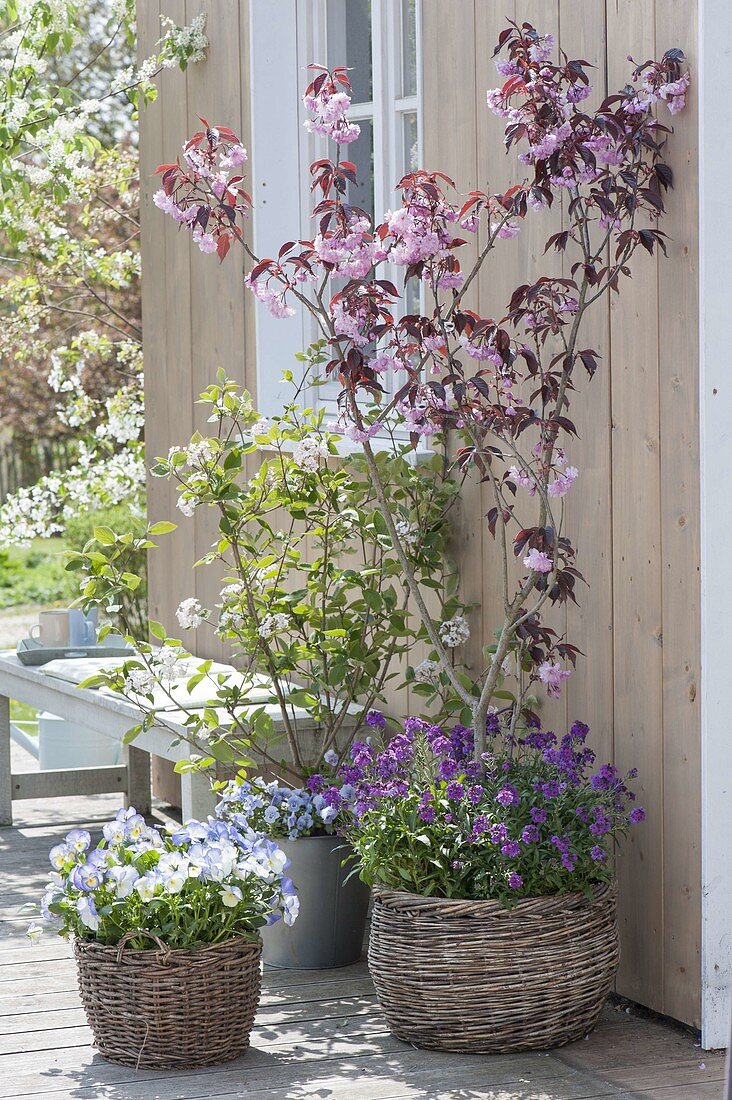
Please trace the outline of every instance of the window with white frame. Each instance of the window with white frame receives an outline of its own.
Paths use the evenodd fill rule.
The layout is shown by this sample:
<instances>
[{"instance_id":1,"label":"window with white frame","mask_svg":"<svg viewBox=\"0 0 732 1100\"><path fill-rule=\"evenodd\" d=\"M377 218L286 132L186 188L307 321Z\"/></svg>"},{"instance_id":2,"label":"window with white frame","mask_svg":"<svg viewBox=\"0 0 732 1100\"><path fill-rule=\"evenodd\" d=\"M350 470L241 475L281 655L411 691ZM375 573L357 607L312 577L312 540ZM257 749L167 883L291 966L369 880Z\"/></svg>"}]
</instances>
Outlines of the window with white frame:
<instances>
[{"instance_id":1,"label":"window with white frame","mask_svg":"<svg viewBox=\"0 0 732 1100\"><path fill-rule=\"evenodd\" d=\"M352 84L352 106L348 116L362 129L359 139L347 148L347 157L357 165L358 182L347 197L379 221L396 200L395 182L420 164L421 130L420 0L255 0L250 6L253 213L255 249L260 256L275 256L282 240L312 236L311 212L313 201L308 188L308 164L325 153L324 142L305 131L301 93L309 78L306 67L312 60L333 67L346 64ZM294 356L317 337L310 317L304 312L289 320L276 320L260 309L256 313L257 337L258 408L265 416L276 412L288 394L281 382L282 370L295 368ZM328 384L315 390L312 399L335 413L336 386ZM418 288L409 288L404 308L411 311L418 307ZM397 271L383 273L396 282Z\"/></svg>"}]
</instances>

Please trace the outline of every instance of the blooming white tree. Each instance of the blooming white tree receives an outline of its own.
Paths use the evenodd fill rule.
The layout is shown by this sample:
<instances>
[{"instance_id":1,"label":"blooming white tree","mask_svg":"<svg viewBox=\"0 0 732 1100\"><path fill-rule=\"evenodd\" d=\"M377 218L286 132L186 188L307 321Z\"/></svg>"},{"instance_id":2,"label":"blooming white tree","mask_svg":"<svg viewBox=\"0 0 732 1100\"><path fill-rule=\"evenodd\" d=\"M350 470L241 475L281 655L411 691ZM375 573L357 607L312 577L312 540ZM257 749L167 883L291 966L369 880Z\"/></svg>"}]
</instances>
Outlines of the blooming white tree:
<instances>
[{"instance_id":1,"label":"blooming white tree","mask_svg":"<svg viewBox=\"0 0 732 1100\"><path fill-rule=\"evenodd\" d=\"M164 18L157 52L138 66L130 63L111 75L104 55L132 59L135 45L134 0L115 0L92 13L103 48L97 50L83 39L79 28L93 17L75 0L6 0L0 3L0 106L0 166L4 188L0 201L0 279L9 315L0 335L0 354L7 368L0 376L0 398L5 426L26 425L31 433L45 433L49 425L73 440L69 469L46 476L11 496L0 509L0 547L62 532L67 518L124 502L141 515L144 510L142 355L139 299L138 167L133 138L135 112L156 96L155 79L164 69L201 60L206 47L203 14L183 28ZM115 145L106 149L99 139L105 130L113 134Z\"/></svg>"}]
</instances>

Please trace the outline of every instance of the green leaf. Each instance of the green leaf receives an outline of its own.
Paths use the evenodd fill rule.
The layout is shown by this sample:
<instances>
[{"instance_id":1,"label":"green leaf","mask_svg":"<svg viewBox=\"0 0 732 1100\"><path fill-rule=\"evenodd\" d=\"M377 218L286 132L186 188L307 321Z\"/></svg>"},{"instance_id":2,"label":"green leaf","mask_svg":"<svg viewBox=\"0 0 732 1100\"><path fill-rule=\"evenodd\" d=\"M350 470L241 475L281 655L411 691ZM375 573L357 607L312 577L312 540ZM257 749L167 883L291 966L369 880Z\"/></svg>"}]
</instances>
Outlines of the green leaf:
<instances>
[{"instance_id":1,"label":"green leaf","mask_svg":"<svg viewBox=\"0 0 732 1100\"><path fill-rule=\"evenodd\" d=\"M149 527L149 534L154 535L159 535L171 532L177 529L177 524L170 521L159 521Z\"/></svg>"},{"instance_id":2,"label":"green leaf","mask_svg":"<svg viewBox=\"0 0 732 1100\"><path fill-rule=\"evenodd\" d=\"M116 541L116 535L109 527L103 526L93 527L93 534L95 539L100 543L104 545L114 545Z\"/></svg>"}]
</instances>

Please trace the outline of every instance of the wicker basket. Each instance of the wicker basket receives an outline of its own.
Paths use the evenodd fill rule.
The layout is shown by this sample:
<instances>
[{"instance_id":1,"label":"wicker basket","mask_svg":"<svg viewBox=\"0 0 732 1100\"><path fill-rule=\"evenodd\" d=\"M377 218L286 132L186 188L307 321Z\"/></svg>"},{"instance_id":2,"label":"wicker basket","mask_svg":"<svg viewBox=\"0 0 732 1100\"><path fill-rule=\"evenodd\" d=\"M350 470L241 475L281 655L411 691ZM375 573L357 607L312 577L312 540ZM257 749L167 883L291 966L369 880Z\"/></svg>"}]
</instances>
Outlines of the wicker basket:
<instances>
[{"instance_id":1,"label":"wicker basket","mask_svg":"<svg viewBox=\"0 0 732 1100\"><path fill-rule=\"evenodd\" d=\"M238 937L217 944L205 944L189 949L169 949L155 936L146 932L129 933L114 947L76 940L74 945L82 1003L99 1052L109 1061L138 1068L153 1069L191 1068L217 1064L237 1057L246 1050L260 995L260 964L261 942ZM127 947L129 940L145 934L157 943L159 949L133 950Z\"/></svg>"},{"instance_id":2,"label":"wicker basket","mask_svg":"<svg viewBox=\"0 0 732 1100\"><path fill-rule=\"evenodd\" d=\"M381 1007L394 1036L418 1047L450 1051L493 1053L551 1048L581 1038L594 1027L613 981L619 959L615 883L596 886L590 898L580 893L523 899L509 911L494 901L434 899L376 886L369 946L369 966Z\"/></svg>"}]
</instances>

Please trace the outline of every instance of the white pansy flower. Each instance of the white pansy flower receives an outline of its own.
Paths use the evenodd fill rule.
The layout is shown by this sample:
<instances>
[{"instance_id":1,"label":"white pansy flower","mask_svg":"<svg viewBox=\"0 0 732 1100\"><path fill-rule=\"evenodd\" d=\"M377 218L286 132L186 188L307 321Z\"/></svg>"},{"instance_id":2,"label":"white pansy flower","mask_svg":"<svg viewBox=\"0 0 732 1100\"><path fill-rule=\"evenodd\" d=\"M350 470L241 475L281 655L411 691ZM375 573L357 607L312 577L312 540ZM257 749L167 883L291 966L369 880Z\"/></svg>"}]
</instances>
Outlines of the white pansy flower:
<instances>
[{"instance_id":1,"label":"white pansy flower","mask_svg":"<svg viewBox=\"0 0 732 1100\"><path fill-rule=\"evenodd\" d=\"M229 908L235 908L243 899L243 895L241 889L234 885L226 884L222 889L220 895L223 905Z\"/></svg>"}]
</instances>

